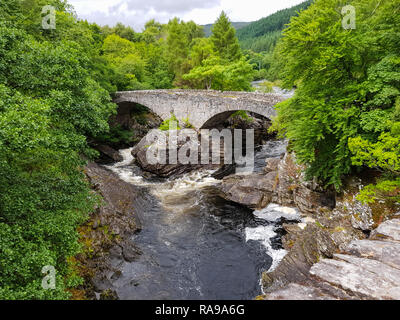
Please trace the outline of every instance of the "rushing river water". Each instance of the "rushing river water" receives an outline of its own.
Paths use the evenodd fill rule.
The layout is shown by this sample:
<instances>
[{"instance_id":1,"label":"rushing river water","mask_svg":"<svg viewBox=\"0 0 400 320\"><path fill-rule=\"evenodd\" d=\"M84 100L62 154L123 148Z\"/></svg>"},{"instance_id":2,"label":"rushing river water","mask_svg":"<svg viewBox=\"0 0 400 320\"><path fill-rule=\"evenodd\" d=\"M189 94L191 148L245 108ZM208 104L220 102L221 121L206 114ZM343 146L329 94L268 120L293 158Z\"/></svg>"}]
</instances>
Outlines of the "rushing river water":
<instances>
[{"instance_id":1,"label":"rushing river water","mask_svg":"<svg viewBox=\"0 0 400 320\"><path fill-rule=\"evenodd\" d=\"M122 269L122 274L114 280L113 285L120 299L252 299L261 293L260 278L263 271L274 268L286 252L280 248L278 231L279 226L265 218L270 213L279 215L279 207L273 206L255 214L251 210L226 201L218 197L215 186L221 182L211 177L212 171L198 171L173 180L145 179L140 169L132 163L131 149L121 151L124 161L108 167L127 182L143 188L140 198L140 214L143 230L131 239L140 248L143 253L137 261L130 263L118 260L112 263ZM256 154L256 172L265 165L265 157L278 157L285 152L285 143L278 141L272 141L267 144Z\"/></svg>"}]
</instances>

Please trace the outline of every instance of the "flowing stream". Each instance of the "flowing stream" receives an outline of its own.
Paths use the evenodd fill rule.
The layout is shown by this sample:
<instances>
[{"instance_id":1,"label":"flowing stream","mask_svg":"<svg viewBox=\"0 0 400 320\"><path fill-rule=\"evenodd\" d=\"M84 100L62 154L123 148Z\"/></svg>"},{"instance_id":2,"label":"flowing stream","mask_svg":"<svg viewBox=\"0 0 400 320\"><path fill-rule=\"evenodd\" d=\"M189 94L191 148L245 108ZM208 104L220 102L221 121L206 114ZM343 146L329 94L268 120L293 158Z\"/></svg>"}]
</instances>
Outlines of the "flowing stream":
<instances>
[{"instance_id":1,"label":"flowing stream","mask_svg":"<svg viewBox=\"0 0 400 320\"><path fill-rule=\"evenodd\" d=\"M262 293L260 282L262 272L275 267L286 253L280 246L279 226L267 217L272 214L275 218L282 210L276 205L255 213L248 209L219 198L215 187L221 182L211 177L212 171L199 171L174 179L146 179L142 171L132 163L131 149L121 150L123 161L107 168L118 174L121 179L143 189L138 200L141 211L137 213L141 219L143 230L131 239L143 253L137 260L131 263L117 260L111 262L122 269L122 274L115 278L112 284L120 299L193 299L211 300L218 299L252 299ZM265 157L278 157L285 152L285 143L278 141L272 141L265 145L256 155L256 173L265 165Z\"/></svg>"}]
</instances>

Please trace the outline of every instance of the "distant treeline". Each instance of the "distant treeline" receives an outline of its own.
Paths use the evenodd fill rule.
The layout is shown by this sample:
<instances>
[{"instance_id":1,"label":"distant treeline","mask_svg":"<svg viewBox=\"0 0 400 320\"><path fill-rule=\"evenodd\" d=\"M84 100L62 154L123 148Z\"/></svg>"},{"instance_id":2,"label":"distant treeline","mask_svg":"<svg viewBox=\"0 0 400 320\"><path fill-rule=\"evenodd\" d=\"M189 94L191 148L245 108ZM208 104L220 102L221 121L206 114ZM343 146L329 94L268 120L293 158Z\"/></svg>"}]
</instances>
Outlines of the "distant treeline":
<instances>
[{"instance_id":1,"label":"distant treeline","mask_svg":"<svg viewBox=\"0 0 400 320\"><path fill-rule=\"evenodd\" d=\"M290 8L279 11L267 17L261 19L237 30L237 34L243 49L249 49L255 52L261 52L265 51L269 52L273 50L278 40L281 36L281 32L290 21L292 17L297 15L301 11L309 7L313 0L309 0Z\"/></svg>"}]
</instances>

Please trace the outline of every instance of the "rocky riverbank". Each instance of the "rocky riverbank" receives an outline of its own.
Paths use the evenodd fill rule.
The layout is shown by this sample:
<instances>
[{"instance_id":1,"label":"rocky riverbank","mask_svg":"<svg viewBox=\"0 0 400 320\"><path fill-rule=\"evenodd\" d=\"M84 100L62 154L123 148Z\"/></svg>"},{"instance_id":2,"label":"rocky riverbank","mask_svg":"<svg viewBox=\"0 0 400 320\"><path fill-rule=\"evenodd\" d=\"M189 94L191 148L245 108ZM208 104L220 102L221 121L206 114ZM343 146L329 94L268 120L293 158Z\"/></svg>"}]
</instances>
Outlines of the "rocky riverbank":
<instances>
[{"instance_id":1,"label":"rocky riverbank","mask_svg":"<svg viewBox=\"0 0 400 320\"><path fill-rule=\"evenodd\" d=\"M265 295L264 299L271 300L335 300L339 299L376 300L400 300L400 220L394 219L382 223L372 234L368 239L352 241L340 254L334 254L332 259L324 259L311 267L310 271L304 274L304 280L291 283L284 288Z\"/></svg>"},{"instance_id":2,"label":"rocky riverbank","mask_svg":"<svg viewBox=\"0 0 400 320\"><path fill-rule=\"evenodd\" d=\"M397 246L394 242L398 236L398 222L389 220L396 217L395 208L380 204L370 206L362 204L356 200L356 196L363 184L362 179L350 178L343 193L337 194L332 191L325 191L315 183L305 181L302 167L297 165L293 154L287 154L282 158L267 159L264 172L259 174L233 175L224 178L219 188L221 196L227 200L242 204L253 209L261 209L272 203L292 207L298 207L301 218L291 219L287 215L283 215L282 226L286 234L282 238L283 247L288 252L275 270L263 273L262 284L265 295L260 299L355 299L396 298L398 293L394 287L399 282L394 280L388 284L389 279L397 276L398 265L379 266L386 263L400 260L400 251L396 251ZM375 280L382 284L374 291L363 291L357 288L367 287ZM383 229L389 241L378 243L372 241L383 234ZM389 258L379 258L377 250L387 250ZM372 255L366 257L379 260L379 263L366 260L364 256L370 251ZM378 271L381 266L387 273L380 275ZM365 277L356 277L357 273L365 273ZM294 224L287 220L298 220ZM372 230L383 222L377 230ZM343 255L343 253L352 253L353 255ZM378 246L373 250L374 245Z\"/></svg>"},{"instance_id":3,"label":"rocky riverbank","mask_svg":"<svg viewBox=\"0 0 400 320\"><path fill-rule=\"evenodd\" d=\"M110 290L109 278L114 274L118 275L122 271L112 265L111 260L116 257L129 262L133 261L140 255L140 251L129 238L141 230L141 225L139 215L135 209L137 205L137 196L140 191L136 187L121 180L117 175L95 163L91 162L85 167L85 173L95 193L103 199L86 224L79 228L80 238L84 251L74 258L80 276L84 277L85 283L79 290L72 292L84 299L117 299L115 293Z\"/></svg>"}]
</instances>

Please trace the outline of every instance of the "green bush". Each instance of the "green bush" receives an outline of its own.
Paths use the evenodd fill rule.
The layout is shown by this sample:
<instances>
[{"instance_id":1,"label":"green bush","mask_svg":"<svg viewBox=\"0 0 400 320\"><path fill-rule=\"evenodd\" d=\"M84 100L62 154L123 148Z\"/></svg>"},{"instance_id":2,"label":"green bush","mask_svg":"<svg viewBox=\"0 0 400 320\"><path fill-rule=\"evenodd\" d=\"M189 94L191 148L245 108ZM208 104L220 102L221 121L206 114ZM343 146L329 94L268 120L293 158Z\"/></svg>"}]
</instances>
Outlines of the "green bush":
<instances>
[{"instance_id":1,"label":"green bush","mask_svg":"<svg viewBox=\"0 0 400 320\"><path fill-rule=\"evenodd\" d=\"M177 130L181 130L181 128L179 125L179 121L173 113L170 118L166 120L160 125L159 129L162 131L169 131L171 127L173 130L174 128Z\"/></svg>"}]
</instances>

